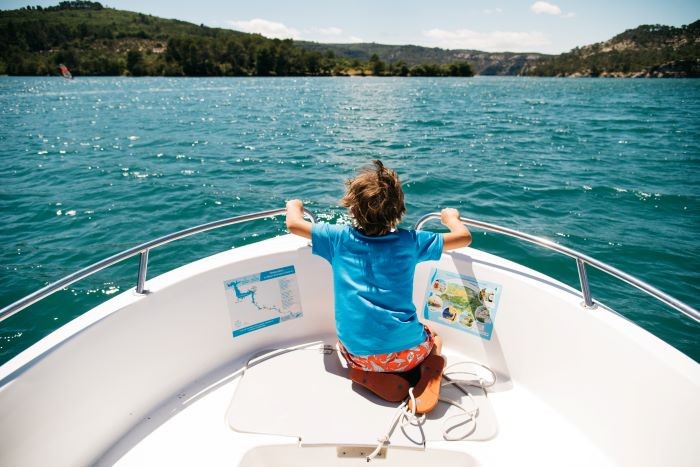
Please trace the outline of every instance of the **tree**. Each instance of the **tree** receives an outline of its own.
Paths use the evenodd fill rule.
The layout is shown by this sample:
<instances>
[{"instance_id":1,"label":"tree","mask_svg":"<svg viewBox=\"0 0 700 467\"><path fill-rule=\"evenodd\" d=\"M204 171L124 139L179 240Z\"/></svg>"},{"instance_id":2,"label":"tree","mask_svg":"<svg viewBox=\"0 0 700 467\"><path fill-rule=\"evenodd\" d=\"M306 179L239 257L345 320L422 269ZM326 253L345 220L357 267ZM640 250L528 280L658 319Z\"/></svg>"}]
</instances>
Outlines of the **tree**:
<instances>
[{"instance_id":1,"label":"tree","mask_svg":"<svg viewBox=\"0 0 700 467\"><path fill-rule=\"evenodd\" d=\"M307 52L305 56L306 68L306 73L315 75L319 73L321 64L322 56L319 52Z\"/></svg>"},{"instance_id":2,"label":"tree","mask_svg":"<svg viewBox=\"0 0 700 467\"><path fill-rule=\"evenodd\" d=\"M136 50L128 50L127 55L126 65L127 69L132 76L143 76L145 73L145 69L142 52Z\"/></svg>"},{"instance_id":3,"label":"tree","mask_svg":"<svg viewBox=\"0 0 700 467\"><path fill-rule=\"evenodd\" d=\"M386 67L385 63L379 59L378 55L375 53L370 57L369 64L370 69L373 75L378 76L382 75L385 71Z\"/></svg>"},{"instance_id":4,"label":"tree","mask_svg":"<svg viewBox=\"0 0 700 467\"><path fill-rule=\"evenodd\" d=\"M226 44L224 57L223 55L222 60L224 62L230 64L232 74L237 75L241 75L245 73L244 70L247 66L247 59L244 47L241 44L238 40L231 38Z\"/></svg>"},{"instance_id":5,"label":"tree","mask_svg":"<svg viewBox=\"0 0 700 467\"><path fill-rule=\"evenodd\" d=\"M449 65L449 76L459 76L464 77L473 76L473 72L469 63L465 62L454 62Z\"/></svg>"},{"instance_id":6,"label":"tree","mask_svg":"<svg viewBox=\"0 0 700 467\"><path fill-rule=\"evenodd\" d=\"M274 69L275 65L275 51L269 46L263 46L258 49L255 58L255 65L256 75L261 76L269 76Z\"/></svg>"},{"instance_id":7,"label":"tree","mask_svg":"<svg viewBox=\"0 0 700 467\"><path fill-rule=\"evenodd\" d=\"M404 76L402 77L408 76L409 72L409 69L407 65L403 61L399 61L399 62L395 64L394 71L395 74L399 76Z\"/></svg>"}]
</instances>

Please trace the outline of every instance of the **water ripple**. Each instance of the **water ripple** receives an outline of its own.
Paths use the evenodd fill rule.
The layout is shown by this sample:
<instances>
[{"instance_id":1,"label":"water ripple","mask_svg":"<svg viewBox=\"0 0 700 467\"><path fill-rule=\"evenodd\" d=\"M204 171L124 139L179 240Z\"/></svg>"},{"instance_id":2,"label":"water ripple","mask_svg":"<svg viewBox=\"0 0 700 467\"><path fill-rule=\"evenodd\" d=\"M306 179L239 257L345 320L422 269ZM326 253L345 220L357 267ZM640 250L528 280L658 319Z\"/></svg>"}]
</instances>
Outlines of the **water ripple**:
<instances>
[{"instance_id":1,"label":"water ripple","mask_svg":"<svg viewBox=\"0 0 700 467\"><path fill-rule=\"evenodd\" d=\"M263 79L79 78L73 80L1 77L0 82L0 115L4 121L0 135L0 208L3 214L0 260L3 305L84 266L136 244L179 229L225 217L284 206L284 200L299 196L324 220L348 221L338 202L343 192L343 181L359 166L377 157L397 170L405 183L408 212L404 225L411 225L420 215L448 206L458 207L464 215L524 230L587 253L628 272L699 308L700 248L696 239L700 209L700 82L696 80L571 80L488 78L462 79ZM8 321L0 334L0 362L109 295L133 286L134 262L104 271ZM595 295L698 360L700 327L678 319L593 272ZM230 228L190 238L154 254L153 275L208 254L285 232L280 220ZM525 245L478 233L475 246L524 263L576 285L575 267Z\"/></svg>"}]
</instances>

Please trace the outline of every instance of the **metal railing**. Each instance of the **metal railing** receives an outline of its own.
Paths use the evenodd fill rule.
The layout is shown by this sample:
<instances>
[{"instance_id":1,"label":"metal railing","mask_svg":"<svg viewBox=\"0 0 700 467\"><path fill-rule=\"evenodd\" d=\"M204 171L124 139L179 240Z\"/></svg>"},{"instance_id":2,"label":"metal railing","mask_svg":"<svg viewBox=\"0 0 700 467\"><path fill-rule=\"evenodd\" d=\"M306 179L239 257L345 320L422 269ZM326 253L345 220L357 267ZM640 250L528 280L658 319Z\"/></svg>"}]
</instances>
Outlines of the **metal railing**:
<instances>
[{"instance_id":1,"label":"metal railing","mask_svg":"<svg viewBox=\"0 0 700 467\"><path fill-rule=\"evenodd\" d=\"M148 254L151 249L194 234L226 226L258 219L277 216L285 213L286 209L277 209L228 218L193 227L170 234L136 246L93 264L46 286L0 310L0 322L29 306L83 278L87 277L103 269L140 253L136 292L141 294L146 293L145 285L148 265ZM481 229L502 234L530 242L576 259L584 306L590 308L595 306L590 290L585 267L588 264L639 289L660 301L672 307L696 321L700 322L700 312L675 298L634 277L607 264L569 248L549 240L493 224L461 217L460 220L467 225ZM414 228L419 231L428 221L440 219L440 213L430 213L420 218L415 224ZM306 208L303 213L315 223L316 219Z\"/></svg>"},{"instance_id":2,"label":"metal railing","mask_svg":"<svg viewBox=\"0 0 700 467\"><path fill-rule=\"evenodd\" d=\"M140 294L146 293L145 284L148 265L148 255L150 250L179 239L195 234L221 227L263 218L278 216L286 213L286 209L276 209L239 216L224 219L196 226L166 235L121 252L102 260L48 285L0 310L0 322L29 306L58 291L72 284L101 270L138 254L140 255L136 292ZM304 213L314 224L317 218L304 208Z\"/></svg>"},{"instance_id":3,"label":"metal railing","mask_svg":"<svg viewBox=\"0 0 700 467\"><path fill-rule=\"evenodd\" d=\"M591 294L585 266L587 264L631 285L677 310L696 321L700 323L700 312L677 299L642 281L616 268L570 248L558 244L550 240L493 224L462 217L460 219L464 224L484 230L502 234L530 242L548 249L553 250L575 259L577 266L583 301L582 305L592 309L595 305ZM430 220L440 220L440 213L431 213L422 217L415 223L414 228L419 231Z\"/></svg>"}]
</instances>

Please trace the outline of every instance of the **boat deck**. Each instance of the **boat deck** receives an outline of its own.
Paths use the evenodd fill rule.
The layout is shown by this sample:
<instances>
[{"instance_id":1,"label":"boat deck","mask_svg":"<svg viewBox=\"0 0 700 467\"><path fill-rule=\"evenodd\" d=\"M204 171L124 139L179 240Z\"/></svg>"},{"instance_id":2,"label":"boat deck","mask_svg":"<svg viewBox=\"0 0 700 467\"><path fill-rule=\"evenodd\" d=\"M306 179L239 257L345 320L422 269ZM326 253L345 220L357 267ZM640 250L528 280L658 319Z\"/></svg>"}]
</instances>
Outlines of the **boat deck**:
<instances>
[{"instance_id":1,"label":"boat deck","mask_svg":"<svg viewBox=\"0 0 700 467\"><path fill-rule=\"evenodd\" d=\"M99 461L98 465L116 465L121 467L152 465L266 466L303 465L346 465L366 462L363 457L375 447L355 449L356 457L339 455L338 447L344 444L301 446L299 437L264 434L241 433L231 429L226 416L236 391L242 380L241 371L246 362L236 362L212 377L209 382L176 395L143 420ZM497 425L495 435L485 440L443 441L427 441L425 449L389 446L384 458L375 460L383 465L425 465L427 453L431 464L440 459L440 465L489 465L494 466L531 465L604 466L612 464L587 438L525 388L516 382L489 392L488 397ZM386 432L390 418L376 426L359 426L355 428L379 437ZM286 387L297 382L279 380L275 381L255 381L258 385L279 387L280 397L284 397ZM449 364L468 359L445 348L444 353ZM315 417L314 407L308 407L308 417ZM352 393L351 382L347 381L348 393Z\"/></svg>"},{"instance_id":2,"label":"boat deck","mask_svg":"<svg viewBox=\"0 0 700 467\"><path fill-rule=\"evenodd\" d=\"M287 365L286 370L304 369L307 380L294 373L244 371L249 360L265 349L284 349L321 343L334 345L333 284L328 263L313 255L307 241L289 234L226 251L188 264L148 280L146 295L127 290L68 323L0 368L0 465L27 466L119 465L325 466L363 464L398 412L390 406L377 420L340 410L350 407L370 407L378 405L362 396L341 371L328 371L329 366ZM442 339L448 365L473 360L488 365L498 376L476 424L496 427L458 441L443 441L440 405L428 418L439 418L437 432L426 433L427 443L410 446L393 436L385 457L375 461L385 466L438 465L442 467L480 465L594 466L618 465L642 467L665 465L696 467L700 452L695 430L699 416L700 365L604 306L584 309L580 292L536 271L479 250L467 248L442 255L441 261L421 263L415 270L413 300L420 317L435 326ZM237 279L279 277L268 273L288 271L301 315L280 322L236 302L226 285ZM492 303L490 326L482 328L424 306L442 279L470 296L487 290L500 291ZM315 431L298 432L267 423L284 417L307 422ZM262 287L256 290L259 303L281 303L282 283L273 281L267 298ZM345 397L336 404L321 405L317 394ZM303 384L314 398L290 399ZM317 390L317 375L326 381L323 391ZM238 401L247 383L248 403ZM141 251L136 247L122 254Z\"/></svg>"}]
</instances>

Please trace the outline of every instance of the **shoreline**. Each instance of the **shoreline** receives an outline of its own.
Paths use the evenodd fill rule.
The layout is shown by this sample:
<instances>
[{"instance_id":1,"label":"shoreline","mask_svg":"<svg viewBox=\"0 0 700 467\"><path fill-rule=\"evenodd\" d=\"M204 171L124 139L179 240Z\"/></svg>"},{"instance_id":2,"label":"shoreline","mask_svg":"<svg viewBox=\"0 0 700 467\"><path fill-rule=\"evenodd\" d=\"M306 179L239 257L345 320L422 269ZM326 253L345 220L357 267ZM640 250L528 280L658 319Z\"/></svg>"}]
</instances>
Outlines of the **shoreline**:
<instances>
[{"instance_id":1,"label":"shoreline","mask_svg":"<svg viewBox=\"0 0 700 467\"><path fill-rule=\"evenodd\" d=\"M478 74L471 76L412 76L357 74L317 75L285 75L279 76L269 75L265 76L251 75L230 76L212 75L145 75L141 76L119 75L75 75L72 80L83 78L132 78L136 79L147 78L189 78L246 79L250 78L273 79L324 78L368 78L423 79L429 78L452 79L497 78L554 79L630 79L634 80L643 79L657 80L680 79L687 79L692 80L700 78L700 76L690 76L678 74L659 72L605 72L595 75L588 73L575 72L568 74L559 74L554 76L536 75L494 75ZM0 74L0 78L14 77L19 78L64 78L59 75L18 75Z\"/></svg>"}]
</instances>

